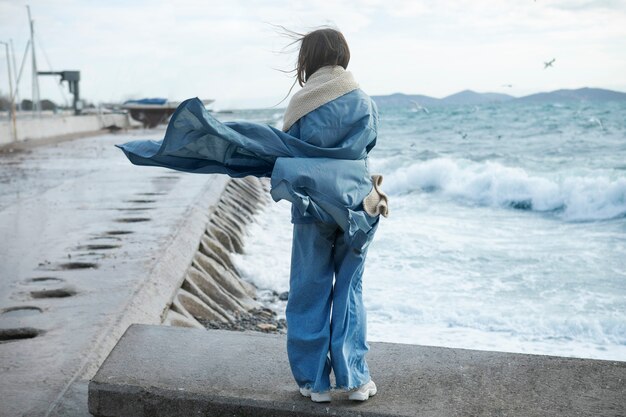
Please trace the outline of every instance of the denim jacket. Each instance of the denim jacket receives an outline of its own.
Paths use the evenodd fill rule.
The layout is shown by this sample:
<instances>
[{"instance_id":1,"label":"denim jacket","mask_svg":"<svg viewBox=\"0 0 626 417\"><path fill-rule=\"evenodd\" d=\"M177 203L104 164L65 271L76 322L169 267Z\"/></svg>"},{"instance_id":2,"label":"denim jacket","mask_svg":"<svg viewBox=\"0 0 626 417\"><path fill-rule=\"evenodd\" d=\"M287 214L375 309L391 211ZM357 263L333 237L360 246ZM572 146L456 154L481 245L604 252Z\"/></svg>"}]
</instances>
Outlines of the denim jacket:
<instances>
[{"instance_id":1,"label":"denim jacket","mask_svg":"<svg viewBox=\"0 0 626 417\"><path fill-rule=\"evenodd\" d=\"M337 223L355 245L360 247L367 239L367 235L378 220L363 211L362 201L372 189L366 156L376 143L378 122L377 106L362 90L356 89L319 107L302 117L285 132L268 125L242 121L222 123L210 115L198 98L189 99L181 103L169 122L164 139L160 141L138 140L118 145L133 164L165 167L185 172L200 173L221 173L236 177L251 175L271 178L273 200L285 199L293 203L292 222L320 221Z\"/></svg>"}]
</instances>

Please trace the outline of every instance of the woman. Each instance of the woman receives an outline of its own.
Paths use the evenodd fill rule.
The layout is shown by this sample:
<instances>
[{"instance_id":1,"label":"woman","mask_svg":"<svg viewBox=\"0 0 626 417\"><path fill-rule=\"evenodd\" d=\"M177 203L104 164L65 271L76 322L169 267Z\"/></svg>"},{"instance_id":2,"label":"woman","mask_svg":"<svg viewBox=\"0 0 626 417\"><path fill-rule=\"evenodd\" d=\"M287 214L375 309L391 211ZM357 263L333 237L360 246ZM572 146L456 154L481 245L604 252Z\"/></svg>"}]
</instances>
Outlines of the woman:
<instances>
[{"instance_id":1,"label":"woman","mask_svg":"<svg viewBox=\"0 0 626 417\"><path fill-rule=\"evenodd\" d=\"M302 394L317 402L330 401L330 369L334 371L337 388L356 389L349 395L352 400L365 400L376 393L376 387L370 377L365 355L368 350L366 339L366 313L362 302L361 281L367 246L374 233L375 225L365 243L356 248L351 248L337 222L321 222L292 205L293 237L289 297L286 311L287 327L287 349L292 371ZM295 94L286 110L283 129L289 134L309 143L325 148L332 148L343 142L356 131L369 133L370 140L357 156L364 159L376 140L377 115L375 105L358 87L351 73L346 71L350 58L350 52L344 36L338 31L326 28L314 31L302 37L296 72L297 80L304 88ZM341 187L352 187L348 178ZM329 184L320 184L320 188L329 188ZM330 181L342 179L340 175Z\"/></svg>"},{"instance_id":2,"label":"woman","mask_svg":"<svg viewBox=\"0 0 626 417\"><path fill-rule=\"evenodd\" d=\"M330 371L334 372L336 389L349 390L350 400L363 401L376 394L377 388L371 379L365 356L369 348L366 339L366 313L362 302L361 281L367 249L376 231L380 214L387 215L386 196L378 190L379 177L373 187L367 164L367 155L376 143L378 118L375 104L358 86L351 73L346 71L350 58L349 48L342 34L335 29L323 28L311 32L298 39L301 43L296 70L297 81L303 88L293 96L285 112L283 132L266 125L245 122L221 123L209 115L197 98L183 102L172 117L163 142L135 141L120 146L134 164L155 165L196 173L225 173L234 177L250 175L271 177L273 200L285 199L292 202L293 241L287 319L287 351L292 372L301 394L317 402L330 402Z\"/></svg>"}]
</instances>

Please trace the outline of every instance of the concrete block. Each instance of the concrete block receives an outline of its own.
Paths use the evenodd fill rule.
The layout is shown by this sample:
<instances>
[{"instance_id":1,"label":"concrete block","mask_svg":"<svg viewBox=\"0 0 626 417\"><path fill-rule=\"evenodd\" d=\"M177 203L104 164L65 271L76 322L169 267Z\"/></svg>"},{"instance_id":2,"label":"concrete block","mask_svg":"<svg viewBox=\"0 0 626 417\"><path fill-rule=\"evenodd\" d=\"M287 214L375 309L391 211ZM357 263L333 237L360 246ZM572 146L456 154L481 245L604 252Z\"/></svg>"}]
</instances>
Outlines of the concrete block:
<instances>
[{"instance_id":1,"label":"concrete block","mask_svg":"<svg viewBox=\"0 0 626 417\"><path fill-rule=\"evenodd\" d=\"M225 310L232 312L238 312L242 313L246 312L245 308L231 295L223 290L223 289L210 275L194 266L192 266L188 271L186 279L194 284L211 299Z\"/></svg>"},{"instance_id":2,"label":"concrete block","mask_svg":"<svg viewBox=\"0 0 626 417\"><path fill-rule=\"evenodd\" d=\"M205 272L212 277L215 282L221 286L223 290L232 296L247 310L261 307L261 305L250 297L241 283L240 279L227 269L220 265L213 259L208 257L200 252L198 252L194 258L194 262L199 266L201 270Z\"/></svg>"},{"instance_id":3,"label":"concrete block","mask_svg":"<svg viewBox=\"0 0 626 417\"><path fill-rule=\"evenodd\" d=\"M168 310L166 314L164 319L163 324L170 326L174 326L194 328L204 328L195 318L184 315L173 310Z\"/></svg>"},{"instance_id":4,"label":"concrete block","mask_svg":"<svg viewBox=\"0 0 626 417\"><path fill-rule=\"evenodd\" d=\"M216 317L212 319L226 323L235 321L234 317L226 310L224 309L218 304L208 295L191 280L187 279L183 283L181 288L196 296L200 299L209 307L216 313Z\"/></svg>"},{"instance_id":5,"label":"concrete block","mask_svg":"<svg viewBox=\"0 0 626 417\"><path fill-rule=\"evenodd\" d=\"M214 320L225 321L224 317L216 312L201 299L197 296L182 288L180 288L176 297L183 307L196 319L208 321L209 320Z\"/></svg>"},{"instance_id":6,"label":"concrete block","mask_svg":"<svg viewBox=\"0 0 626 417\"><path fill-rule=\"evenodd\" d=\"M216 239L212 238L205 233L201 241L200 251L206 255L213 258L226 268L236 272L237 270L229 254L226 250Z\"/></svg>"},{"instance_id":7,"label":"concrete block","mask_svg":"<svg viewBox=\"0 0 626 417\"><path fill-rule=\"evenodd\" d=\"M241 254L244 253L243 249L244 245L243 240L243 233L235 229L230 226L222 219L216 216L211 218L210 222L229 236L234 252Z\"/></svg>"},{"instance_id":8,"label":"concrete block","mask_svg":"<svg viewBox=\"0 0 626 417\"><path fill-rule=\"evenodd\" d=\"M214 238L229 252L235 252L235 246L232 241L228 233L223 230L211 222L207 226L206 233L209 237Z\"/></svg>"},{"instance_id":9,"label":"concrete block","mask_svg":"<svg viewBox=\"0 0 626 417\"><path fill-rule=\"evenodd\" d=\"M317 404L300 395L289 371L285 336L217 330L209 331L149 325L131 325L89 384L89 411L96 416L274 416L422 416L426 417L461 416L618 416L626 414L626 362L606 361L383 343L371 343L368 363L379 389L378 394L365 403L350 403L346 393L333 393L333 403Z\"/></svg>"}]
</instances>

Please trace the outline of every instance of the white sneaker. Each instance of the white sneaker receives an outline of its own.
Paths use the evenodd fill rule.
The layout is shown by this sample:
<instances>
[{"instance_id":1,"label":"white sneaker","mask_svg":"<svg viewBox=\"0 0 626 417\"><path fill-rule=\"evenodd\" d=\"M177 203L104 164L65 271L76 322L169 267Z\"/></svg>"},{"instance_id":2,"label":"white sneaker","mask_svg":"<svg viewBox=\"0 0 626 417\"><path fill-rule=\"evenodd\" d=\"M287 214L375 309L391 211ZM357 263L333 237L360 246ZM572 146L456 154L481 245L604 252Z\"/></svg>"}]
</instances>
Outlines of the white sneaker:
<instances>
[{"instance_id":1,"label":"white sneaker","mask_svg":"<svg viewBox=\"0 0 626 417\"><path fill-rule=\"evenodd\" d=\"M364 401L368 400L370 396L374 396L377 392L377 388L374 382L371 379L369 382L361 386L353 391L349 394L349 399L355 401Z\"/></svg>"},{"instance_id":2,"label":"white sneaker","mask_svg":"<svg viewBox=\"0 0 626 417\"><path fill-rule=\"evenodd\" d=\"M310 397L313 402L331 402L331 395L329 391L320 393L310 391L312 390L308 388L300 388L300 393L305 397Z\"/></svg>"}]
</instances>

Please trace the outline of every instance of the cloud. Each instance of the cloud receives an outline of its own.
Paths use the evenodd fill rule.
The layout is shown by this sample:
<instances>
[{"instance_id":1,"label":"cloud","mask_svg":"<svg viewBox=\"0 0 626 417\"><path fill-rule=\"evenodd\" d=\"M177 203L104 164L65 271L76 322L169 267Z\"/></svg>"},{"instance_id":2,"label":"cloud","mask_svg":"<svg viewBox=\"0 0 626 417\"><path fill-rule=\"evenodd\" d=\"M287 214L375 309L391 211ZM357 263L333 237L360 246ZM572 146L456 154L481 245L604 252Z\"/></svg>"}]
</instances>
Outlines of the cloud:
<instances>
[{"instance_id":1,"label":"cloud","mask_svg":"<svg viewBox=\"0 0 626 417\"><path fill-rule=\"evenodd\" d=\"M623 52L626 48L623 1L547 1L503 2L499 0L416 1L410 0L362 0L358 1L330 0L311 2L233 0L228 2L183 0L175 2L158 0L90 2L79 0L30 0L38 36L40 68L48 69L41 50L43 46L55 69L79 69L82 75L81 89L86 99L107 101L136 96L166 96L173 100L194 96L216 99L221 108L264 102L270 105L279 101L290 87L292 79L274 68L290 69L295 61L294 54L279 52L289 42L267 23L282 25L295 30L306 31L321 24L337 25L346 35L353 53L350 67L370 92L387 93L396 91L421 92L440 96L466 88L487 90L505 83L514 83L529 92L541 89L560 88L559 79L571 86L596 85L617 85L623 82L617 74L626 73ZM19 61L28 36L25 2L0 0L0 40L13 38ZM56 99L61 97L55 81L42 79L42 95ZM558 65L549 73L539 71L542 61L557 56ZM21 90L28 95L30 75L27 68ZM5 71L0 73L0 87L7 84ZM6 66L0 53L0 66Z\"/></svg>"},{"instance_id":2,"label":"cloud","mask_svg":"<svg viewBox=\"0 0 626 417\"><path fill-rule=\"evenodd\" d=\"M569 0L567 1L559 1L550 5L553 7L558 9L574 11L585 11L597 9L603 9L625 13L626 13L626 3L622 0Z\"/></svg>"}]
</instances>

